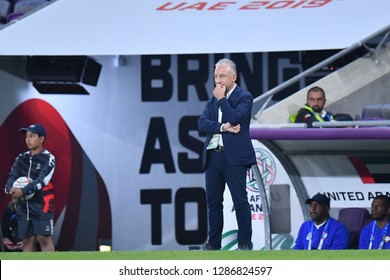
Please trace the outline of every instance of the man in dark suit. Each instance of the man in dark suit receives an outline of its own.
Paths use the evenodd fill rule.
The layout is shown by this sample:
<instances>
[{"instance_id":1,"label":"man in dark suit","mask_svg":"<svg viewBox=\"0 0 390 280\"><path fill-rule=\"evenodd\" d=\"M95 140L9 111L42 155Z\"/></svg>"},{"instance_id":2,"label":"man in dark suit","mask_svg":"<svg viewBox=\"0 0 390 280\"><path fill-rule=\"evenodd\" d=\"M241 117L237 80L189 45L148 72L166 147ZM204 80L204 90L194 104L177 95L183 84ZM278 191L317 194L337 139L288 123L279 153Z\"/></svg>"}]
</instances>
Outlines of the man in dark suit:
<instances>
[{"instance_id":1,"label":"man in dark suit","mask_svg":"<svg viewBox=\"0 0 390 280\"><path fill-rule=\"evenodd\" d=\"M208 210L209 238L207 243L203 245L203 250L220 250L223 227L223 196L226 182L229 188L235 208L238 227L238 250L252 250L252 242L251 209L247 198L246 185L247 169L257 162L249 133L253 97L251 93L241 88L236 84L237 74L235 63L229 59L222 59L216 63L214 72L215 86L212 99L211 97L198 121L199 131L207 133L203 154L203 166L205 170L206 187Z\"/></svg>"}]
</instances>

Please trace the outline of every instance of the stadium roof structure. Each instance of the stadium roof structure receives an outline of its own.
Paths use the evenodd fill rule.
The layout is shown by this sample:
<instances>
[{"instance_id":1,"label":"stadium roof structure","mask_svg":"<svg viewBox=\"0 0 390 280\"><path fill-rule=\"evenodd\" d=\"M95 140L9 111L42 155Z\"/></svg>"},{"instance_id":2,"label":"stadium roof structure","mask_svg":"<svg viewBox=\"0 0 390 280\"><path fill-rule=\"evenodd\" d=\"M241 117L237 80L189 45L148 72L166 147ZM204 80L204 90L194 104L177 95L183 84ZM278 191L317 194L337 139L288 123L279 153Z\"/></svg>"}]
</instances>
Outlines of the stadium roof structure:
<instances>
[{"instance_id":1,"label":"stadium roof structure","mask_svg":"<svg viewBox=\"0 0 390 280\"><path fill-rule=\"evenodd\" d=\"M155 0L150 1L108 0L54 0L37 11L10 23L0 28L0 55L132 55L155 54L187 54L284 51L335 49L345 48L374 33L389 24L390 0L301 0L279 1L177 1Z\"/></svg>"}]
</instances>

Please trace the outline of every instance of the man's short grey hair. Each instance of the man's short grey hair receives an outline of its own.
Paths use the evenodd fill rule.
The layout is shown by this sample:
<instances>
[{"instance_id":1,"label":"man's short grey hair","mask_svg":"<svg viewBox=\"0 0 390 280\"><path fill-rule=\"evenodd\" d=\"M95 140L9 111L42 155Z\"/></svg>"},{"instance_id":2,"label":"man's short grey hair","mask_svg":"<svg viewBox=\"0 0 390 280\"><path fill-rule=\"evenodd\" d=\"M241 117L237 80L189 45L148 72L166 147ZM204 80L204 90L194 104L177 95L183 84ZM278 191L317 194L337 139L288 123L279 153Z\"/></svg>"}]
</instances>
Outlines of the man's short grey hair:
<instances>
[{"instance_id":1,"label":"man's short grey hair","mask_svg":"<svg viewBox=\"0 0 390 280\"><path fill-rule=\"evenodd\" d=\"M233 61L227 58L222 58L224 59L220 59L215 65L215 69L216 68L222 65L228 65L230 67L230 71L232 76L236 74L237 74L236 65Z\"/></svg>"}]
</instances>

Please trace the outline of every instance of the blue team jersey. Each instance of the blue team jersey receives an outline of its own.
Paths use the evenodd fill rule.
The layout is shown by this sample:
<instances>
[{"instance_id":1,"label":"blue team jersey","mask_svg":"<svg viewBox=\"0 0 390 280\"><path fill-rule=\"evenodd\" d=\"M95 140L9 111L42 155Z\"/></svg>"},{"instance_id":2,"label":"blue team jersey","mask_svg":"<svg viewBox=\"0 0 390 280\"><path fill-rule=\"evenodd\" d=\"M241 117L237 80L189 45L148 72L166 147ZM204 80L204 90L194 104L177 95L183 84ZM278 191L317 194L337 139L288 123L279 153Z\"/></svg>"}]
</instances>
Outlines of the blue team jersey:
<instances>
[{"instance_id":1,"label":"blue team jersey","mask_svg":"<svg viewBox=\"0 0 390 280\"><path fill-rule=\"evenodd\" d=\"M301 226L295 243L294 249L297 250L319 250L317 249L327 250L348 249L350 237L350 234L347 228L340 222L330 217L321 227L317 229L312 220L304 222Z\"/></svg>"},{"instance_id":2,"label":"blue team jersey","mask_svg":"<svg viewBox=\"0 0 390 280\"><path fill-rule=\"evenodd\" d=\"M390 220L383 229L381 229L376 225L376 221L372 221L371 223L366 226L361 230L359 242L359 249L386 249L390 249ZM370 244L372 240L371 248L370 248Z\"/></svg>"}]
</instances>

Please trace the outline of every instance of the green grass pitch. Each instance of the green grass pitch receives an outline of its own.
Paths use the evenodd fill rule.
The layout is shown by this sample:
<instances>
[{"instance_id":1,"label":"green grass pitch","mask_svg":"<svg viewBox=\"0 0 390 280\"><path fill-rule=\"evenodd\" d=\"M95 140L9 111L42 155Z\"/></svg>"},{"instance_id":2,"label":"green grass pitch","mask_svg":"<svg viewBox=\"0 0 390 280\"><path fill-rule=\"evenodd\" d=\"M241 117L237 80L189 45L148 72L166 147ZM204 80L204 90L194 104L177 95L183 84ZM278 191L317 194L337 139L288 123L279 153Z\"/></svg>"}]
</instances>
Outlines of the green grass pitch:
<instances>
[{"instance_id":1,"label":"green grass pitch","mask_svg":"<svg viewBox=\"0 0 390 280\"><path fill-rule=\"evenodd\" d=\"M20 252L16 253L0 253L0 260L390 260L390 254L389 250L348 250L320 251L316 250L310 251L278 250L270 251L261 250L251 251L175 251L162 251L122 251L100 252L80 252L76 251L58 252L42 252L24 253Z\"/></svg>"}]
</instances>

